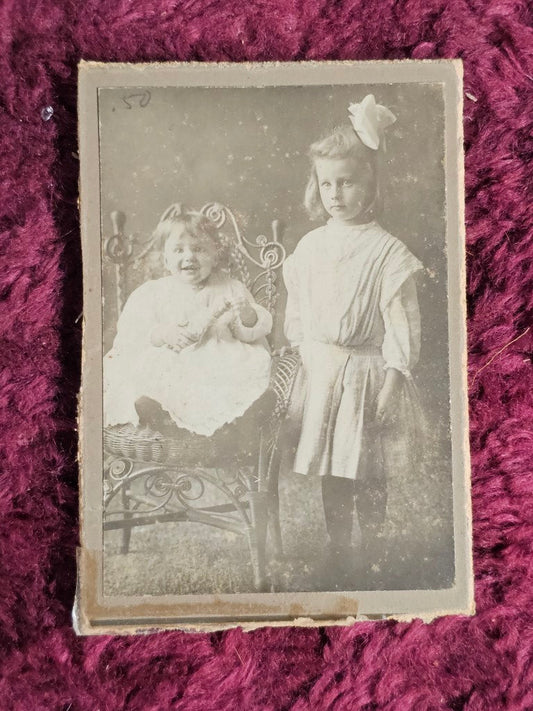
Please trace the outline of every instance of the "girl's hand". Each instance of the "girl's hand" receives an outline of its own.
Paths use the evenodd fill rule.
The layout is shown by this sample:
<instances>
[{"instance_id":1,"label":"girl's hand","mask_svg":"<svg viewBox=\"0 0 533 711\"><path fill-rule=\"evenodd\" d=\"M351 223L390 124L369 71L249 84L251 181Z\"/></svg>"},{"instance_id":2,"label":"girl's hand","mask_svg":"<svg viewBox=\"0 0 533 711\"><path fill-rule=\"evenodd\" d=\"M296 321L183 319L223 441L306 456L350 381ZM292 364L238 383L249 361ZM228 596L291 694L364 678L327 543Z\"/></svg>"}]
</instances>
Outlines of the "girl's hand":
<instances>
[{"instance_id":1,"label":"girl's hand","mask_svg":"<svg viewBox=\"0 0 533 711\"><path fill-rule=\"evenodd\" d=\"M232 309L235 316L238 317L243 326L251 328L256 324L258 319L256 311L250 304L246 298L242 297L231 300L229 304Z\"/></svg>"},{"instance_id":2,"label":"girl's hand","mask_svg":"<svg viewBox=\"0 0 533 711\"><path fill-rule=\"evenodd\" d=\"M189 330L190 329L186 326L171 324L164 327L163 330L162 335L164 343L173 350L178 353L185 348L197 342L198 340L198 335Z\"/></svg>"},{"instance_id":3,"label":"girl's hand","mask_svg":"<svg viewBox=\"0 0 533 711\"><path fill-rule=\"evenodd\" d=\"M383 388L378 395L376 406L375 420L376 424L381 426L385 423L389 409L390 405L390 401L392 398L391 393Z\"/></svg>"},{"instance_id":4,"label":"girl's hand","mask_svg":"<svg viewBox=\"0 0 533 711\"><path fill-rule=\"evenodd\" d=\"M392 411L393 403L403 377L401 373L393 368L388 368L386 374L384 384L377 397L375 416L375 421L377 425L382 426L389 418Z\"/></svg>"}]
</instances>

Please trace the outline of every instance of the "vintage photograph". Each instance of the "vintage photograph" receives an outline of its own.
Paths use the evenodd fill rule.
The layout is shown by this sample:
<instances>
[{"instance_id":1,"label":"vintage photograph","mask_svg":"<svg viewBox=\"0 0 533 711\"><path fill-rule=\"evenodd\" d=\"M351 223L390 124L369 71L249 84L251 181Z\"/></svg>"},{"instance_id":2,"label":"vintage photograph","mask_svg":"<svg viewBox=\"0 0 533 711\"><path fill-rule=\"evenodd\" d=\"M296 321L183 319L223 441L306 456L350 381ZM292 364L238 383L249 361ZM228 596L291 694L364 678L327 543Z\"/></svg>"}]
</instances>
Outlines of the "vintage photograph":
<instances>
[{"instance_id":1,"label":"vintage photograph","mask_svg":"<svg viewBox=\"0 0 533 711\"><path fill-rule=\"evenodd\" d=\"M375 62L283 65L81 65L80 73L81 208L85 283L83 390L80 411L82 542L77 614L79 628L232 623L309 619L340 621L358 617L472 613L470 538L468 432L466 410L460 64L455 62Z\"/></svg>"}]
</instances>

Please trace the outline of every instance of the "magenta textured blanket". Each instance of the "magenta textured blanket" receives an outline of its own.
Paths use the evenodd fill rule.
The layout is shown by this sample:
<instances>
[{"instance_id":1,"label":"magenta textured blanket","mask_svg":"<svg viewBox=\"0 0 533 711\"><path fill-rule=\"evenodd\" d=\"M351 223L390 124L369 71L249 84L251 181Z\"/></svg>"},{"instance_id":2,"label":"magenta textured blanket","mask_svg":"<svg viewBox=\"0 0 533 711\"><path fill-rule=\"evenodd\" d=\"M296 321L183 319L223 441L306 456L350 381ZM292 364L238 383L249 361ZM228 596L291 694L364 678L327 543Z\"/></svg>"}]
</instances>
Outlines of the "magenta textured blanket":
<instances>
[{"instance_id":1,"label":"magenta textured blanket","mask_svg":"<svg viewBox=\"0 0 533 711\"><path fill-rule=\"evenodd\" d=\"M0 5L0 245L2 264L0 278L0 709L69 711L171 709L193 711L308 709L524 710L533 708L533 473L532 339L533 273L533 56L532 5L526 0L150 0L4 0ZM71 626L77 535L76 398L80 369L81 262L77 204L77 62L81 59L107 61L204 61L439 58L464 59L470 388L474 539L477 616L444 618L427 625L421 623L371 622L344 629L267 629L246 634L238 630L210 635L174 632L133 638L76 638Z\"/></svg>"}]
</instances>

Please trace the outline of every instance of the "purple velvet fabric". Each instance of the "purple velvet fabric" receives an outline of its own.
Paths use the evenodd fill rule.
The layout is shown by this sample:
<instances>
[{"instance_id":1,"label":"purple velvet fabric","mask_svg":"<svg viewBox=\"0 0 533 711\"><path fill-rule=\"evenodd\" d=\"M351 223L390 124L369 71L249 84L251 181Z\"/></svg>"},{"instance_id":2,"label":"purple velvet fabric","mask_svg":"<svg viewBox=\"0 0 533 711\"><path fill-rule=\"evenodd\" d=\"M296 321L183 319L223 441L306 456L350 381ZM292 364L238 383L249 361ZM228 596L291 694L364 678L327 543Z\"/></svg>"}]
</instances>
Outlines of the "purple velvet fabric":
<instances>
[{"instance_id":1,"label":"purple velvet fabric","mask_svg":"<svg viewBox=\"0 0 533 711\"><path fill-rule=\"evenodd\" d=\"M532 7L528 0L322 0L143 0L4 0L0 5L0 339L0 708L72 710L159 709L196 710L413 709L524 710L533 708L533 596L532 592L533 490L532 330L528 331L532 310L533 46ZM460 58L464 59L470 387L474 538L477 615L472 618L448 617L431 623L364 623L348 629L266 629L247 634L238 630L211 635L174 632L134 638L76 638L69 623L74 591L77 534L76 401L80 366L81 269L77 207L76 64L81 58L104 61L196 60L204 61L405 58ZM48 121L40 113L48 105L54 110Z\"/></svg>"}]
</instances>

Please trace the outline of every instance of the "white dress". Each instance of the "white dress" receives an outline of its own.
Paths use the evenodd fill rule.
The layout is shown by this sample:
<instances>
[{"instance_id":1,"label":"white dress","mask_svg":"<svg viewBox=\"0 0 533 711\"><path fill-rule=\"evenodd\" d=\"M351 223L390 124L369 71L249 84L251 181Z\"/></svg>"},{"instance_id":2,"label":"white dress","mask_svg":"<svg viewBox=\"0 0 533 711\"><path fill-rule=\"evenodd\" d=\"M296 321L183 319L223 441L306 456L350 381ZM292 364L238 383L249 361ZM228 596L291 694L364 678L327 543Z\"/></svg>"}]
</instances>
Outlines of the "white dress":
<instances>
[{"instance_id":1,"label":"white dress","mask_svg":"<svg viewBox=\"0 0 533 711\"><path fill-rule=\"evenodd\" d=\"M146 282L131 294L118 321L113 347L104 359L104 420L106 426L125 423L139 424L134 402L142 396L154 399L167 411L178 426L201 435L210 436L219 428L239 417L266 391L269 385L271 359L265 337L272 329L272 317L266 309L256 303L242 282L214 273L202 289L196 289L172 276ZM164 345L159 347L152 345L151 334L155 326L172 323L184 326L196 333L204 333L199 342L177 353ZM257 322L251 329L235 321L231 312L224 309L226 301L245 297L257 313Z\"/></svg>"},{"instance_id":2,"label":"white dress","mask_svg":"<svg viewBox=\"0 0 533 711\"><path fill-rule=\"evenodd\" d=\"M423 421L416 390L409 371L418 360L420 344L420 322L415 282L412 275L423 267L403 244L374 222L365 225L345 226L332 221L304 236L284 265L284 276L288 292L285 331L291 344L299 346L302 364L292 395L288 421L288 441L294 444L287 466L293 471L304 474L332 475L352 479L363 479L370 476L384 476L387 480L410 465L415 448L420 446L417 436ZM395 368L405 375L395 406L395 416L381 429L374 424L375 404L388 368Z\"/></svg>"}]
</instances>

